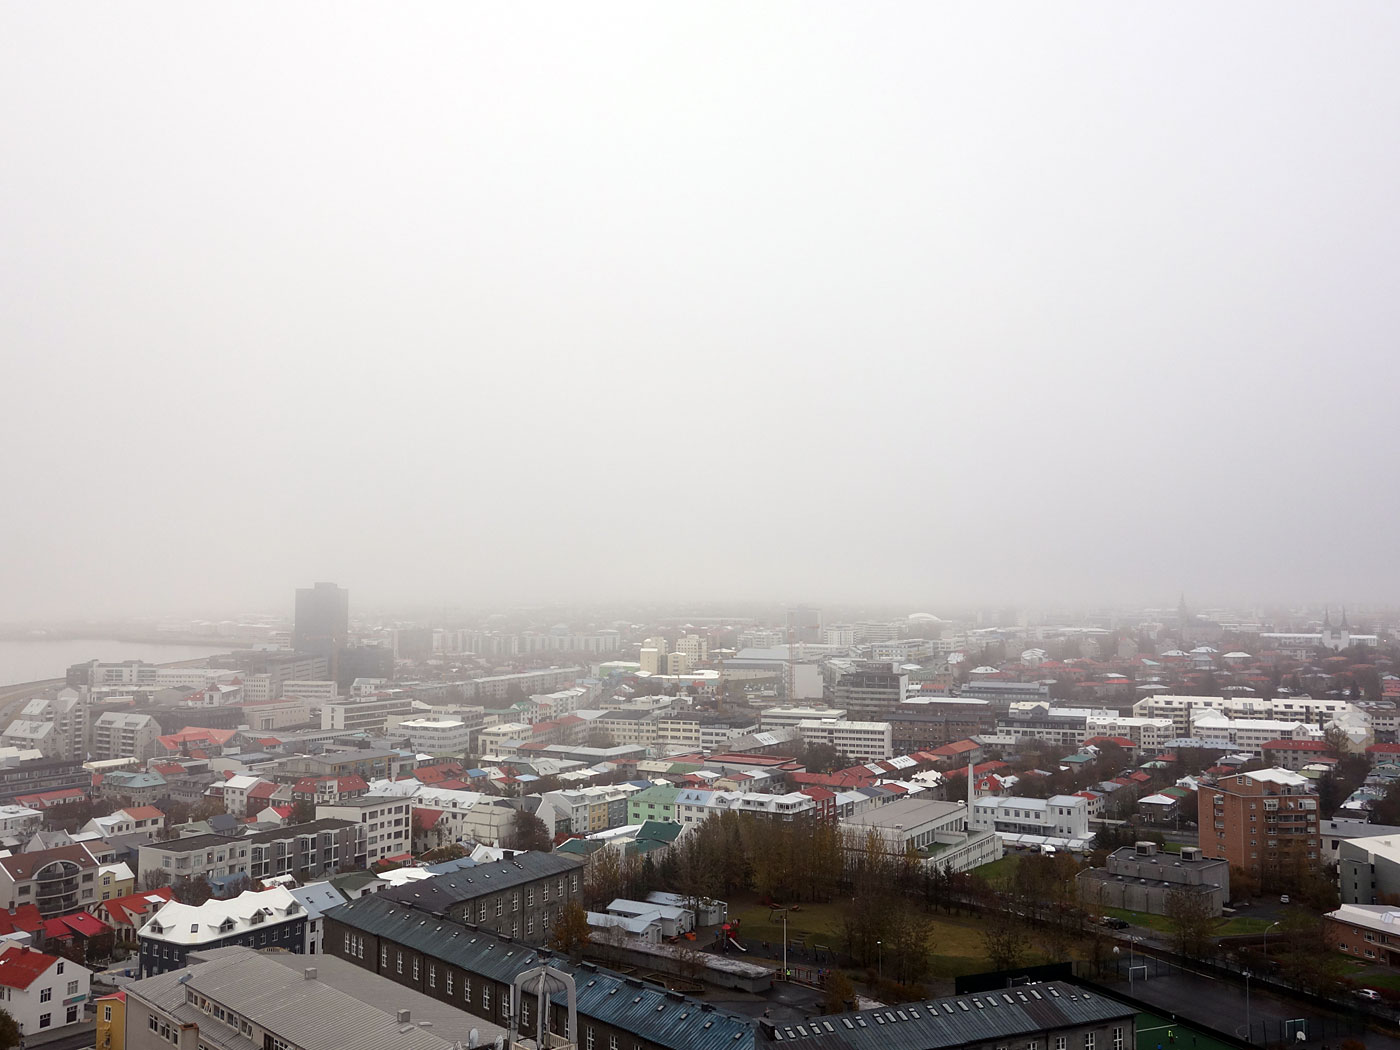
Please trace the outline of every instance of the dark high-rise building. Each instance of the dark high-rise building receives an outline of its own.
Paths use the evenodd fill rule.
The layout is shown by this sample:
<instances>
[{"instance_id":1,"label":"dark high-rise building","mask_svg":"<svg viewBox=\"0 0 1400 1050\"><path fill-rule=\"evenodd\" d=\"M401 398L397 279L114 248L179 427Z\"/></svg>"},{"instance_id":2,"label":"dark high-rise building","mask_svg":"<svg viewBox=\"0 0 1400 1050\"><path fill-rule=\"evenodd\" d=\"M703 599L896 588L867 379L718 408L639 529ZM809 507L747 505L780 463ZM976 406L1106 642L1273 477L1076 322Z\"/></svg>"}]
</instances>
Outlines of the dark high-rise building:
<instances>
[{"instance_id":1,"label":"dark high-rise building","mask_svg":"<svg viewBox=\"0 0 1400 1050\"><path fill-rule=\"evenodd\" d=\"M297 651L325 657L330 665L330 673L334 676L338 653L348 642L348 592L333 583L319 582L311 588L298 589L296 593L295 616L292 640L293 648Z\"/></svg>"}]
</instances>

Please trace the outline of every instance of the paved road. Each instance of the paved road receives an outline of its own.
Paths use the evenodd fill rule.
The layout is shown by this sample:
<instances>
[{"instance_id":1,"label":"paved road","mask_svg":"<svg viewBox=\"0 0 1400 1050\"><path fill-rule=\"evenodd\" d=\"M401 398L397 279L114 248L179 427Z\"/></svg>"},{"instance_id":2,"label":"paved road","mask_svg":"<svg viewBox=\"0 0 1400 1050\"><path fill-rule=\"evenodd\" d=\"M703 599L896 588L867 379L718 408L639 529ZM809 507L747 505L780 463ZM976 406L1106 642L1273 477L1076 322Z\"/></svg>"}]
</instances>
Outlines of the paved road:
<instances>
[{"instance_id":1,"label":"paved road","mask_svg":"<svg viewBox=\"0 0 1400 1050\"><path fill-rule=\"evenodd\" d=\"M21 1050L79 1050L83 1048L95 1046L95 1019L63 1027L52 1034L44 1033L27 1036L20 1044Z\"/></svg>"}]
</instances>

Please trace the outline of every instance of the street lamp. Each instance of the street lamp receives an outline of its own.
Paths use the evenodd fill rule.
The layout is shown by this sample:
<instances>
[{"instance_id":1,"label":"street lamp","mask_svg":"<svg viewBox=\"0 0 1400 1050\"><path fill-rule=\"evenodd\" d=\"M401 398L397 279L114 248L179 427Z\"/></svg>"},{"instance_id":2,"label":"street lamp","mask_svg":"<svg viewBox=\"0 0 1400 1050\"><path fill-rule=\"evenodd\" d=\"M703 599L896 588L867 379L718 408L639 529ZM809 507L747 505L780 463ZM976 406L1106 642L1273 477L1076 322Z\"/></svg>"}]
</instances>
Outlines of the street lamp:
<instances>
[{"instance_id":1,"label":"street lamp","mask_svg":"<svg viewBox=\"0 0 1400 1050\"><path fill-rule=\"evenodd\" d=\"M877 950L878 972L881 980L883 976L882 955L882 941L877 939Z\"/></svg>"},{"instance_id":2,"label":"street lamp","mask_svg":"<svg viewBox=\"0 0 1400 1050\"><path fill-rule=\"evenodd\" d=\"M1267 957L1268 953L1267 944L1268 931L1281 924L1281 920L1275 922L1265 929L1263 936L1263 954Z\"/></svg>"},{"instance_id":3,"label":"street lamp","mask_svg":"<svg viewBox=\"0 0 1400 1050\"><path fill-rule=\"evenodd\" d=\"M1245 983L1246 999L1246 1034L1245 1038L1247 1043L1250 1041L1252 1028L1250 1006L1250 988L1249 984L1251 973L1249 970L1243 970L1242 975Z\"/></svg>"}]
</instances>

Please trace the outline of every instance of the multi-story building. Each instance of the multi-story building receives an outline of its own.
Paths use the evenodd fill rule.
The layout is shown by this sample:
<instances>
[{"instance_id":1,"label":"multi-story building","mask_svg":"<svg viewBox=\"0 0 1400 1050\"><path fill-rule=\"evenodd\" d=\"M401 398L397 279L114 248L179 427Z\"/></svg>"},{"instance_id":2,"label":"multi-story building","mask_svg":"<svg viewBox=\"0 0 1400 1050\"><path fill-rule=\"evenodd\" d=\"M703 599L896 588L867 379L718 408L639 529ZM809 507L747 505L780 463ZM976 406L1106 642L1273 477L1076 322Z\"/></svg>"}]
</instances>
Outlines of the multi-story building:
<instances>
[{"instance_id":1,"label":"multi-story building","mask_svg":"<svg viewBox=\"0 0 1400 1050\"><path fill-rule=\"evenodd\" d=\"M1376 834L1365 837L1343 839L1337 843L1338 884L1340 901L1344 904L1368 905L1389 904L1400 900L1400 838L1385 834Z\"/></svg>"},{"instance_id":2,"label":"multi-story building","mask_svg":"<svg viewBox=\"0 0 1400 1050\"><path fill-rule=\"evenodd\" d=\"M34 950L26 946L7 947L0 955L0 989L3 993L4 1008L17 1022L22 1046L25 1039L33 1041L41 1033L48 1033L82 1022L85 1005L90 993L90 972L73 961Z\"/></svg>"},{"instance_id":3,"label":"multi-story building","mask_svg":"<svg viewBox=\"0 0 1400 1050\"><path fill-rule=\"evenodd\" d=\"M296 591L294 625L292 635L292 648L296 651L326 658L330 664L331 677L336 677L336 660L339 652L348 643L348 591L328 582L318 582L311 588L301 588Z\"/></svg>"},{"instance_id":4,"label":"multi-story building","mask_svg":"<svg viewBox=\"0 0 1400 1050\"><path fill-rule=\"evenodd\" d=\"M397 726L396 733L406 736L414 750L438 755L443 754L464 755L470 747L472 731L464 721L419 718L402 721Z\"/></svg>"},{"instance_id":5,"label":"multi-story building","mask_svg":"<svg viewBox=\"0 0 1400 1050\"><path fill-rule=\"evenodd\" d=\"M326 680L330 675L330 661L327 656L296 652L291 650L241 650L226 655L210 657L210 666L238 670L245 686L245 700L251 702L274 700L282 697L287 682L317 682Z\"/></svg>"},{"instance_id":6,"label":"multi-story building","mask_svg":"<svg viewBox=\"0 0 1400 1050\"><path fill-rule=\"evenodd\" d=\"M413 715L412 699L406 695L393 696L375 696L359 698L340 698L324 703L320 709L322 730L356 730L379 736L384 734L389 726Z\"/></svg>"},{"instance_id":7,"label":"multi-story building","mask_svg":"<svg viewBox=\"0 0 1400 1050\"><path fill-rule=\"evenodd\" d=\"M248 1048L325 1050L483 1050L506 1038L507 1031L459 1008L453 997L428 997L346 960L321 955L313 959L236 946L196 951L189 956L190 965L151 976L127 986L124 1005L129 1015L127 1046L104 1048L101 1042L102 1020L99 1016L99 1050L180 1050Z\"/></svg>"},{"instance_id":8,"label":"multi-story building","mask_svg":"<svg viewBox=\"0 0 1400 1050\"><path fill-rule=\"evenodd\" d=\"M36 809L21 805L8 804L0 806L0 839L23 838L39 828L43 821L43 813Z\"/></svg>"},{"instance_id":9,"label":"multi-story building","mask_svg":"<svg viewBox=\"0 0 1400 1050\"><path fill-rule=\"evenodd\" d=\"M161 907L138 931L140 974L143 978L184 968L191 952L238 945L256 949L277 948L298 955L305 953L307 919L304 907L285 887L277 886L258 891L249 890L227 900L212 899L198 906L172 901Z\"/></svg>"},{"instance_id":10,"label":"multi-story building","mask_svg":"<svg viewBox=\"0 0 1400 1050\"><path fill-rule=\"evenodd\" d=\"M161 870L173 879L201 877L212 880L244 875L258 880L281 875L317 878L347 865L367 867L368 853L366 828L343 819L318 819L311 822L280 827L236 838L209 834L142 844L138 851L138 866L143 878L148 871Z\"/></svg>"},{"instance_id":11,"label":"multi-story building","mask_svg":"<svg viewBox=\"0 0 1400 1050\"><path fill-rule=\"evenodd\" d=\"M148 842L157 839L166 824L166 814L158 808L150 806L120 808L109 815L92 818L82 830L98 834L105 839L117 837L138 836Z\"/></svg>"},{"instance_id":12,"label":"multi-story building","mask_svg":"<svg viewBox=\"0 0 1400 1050\"><path fill-rule=\"evenodd\" d=\"M83 767L84 758L80 755L57 759L49 758L34 750L0 747L0 803L14 803L19 797L66 790L79 790L85 795L92 785L92 774Z\"/></svg>"},{"instance_id":13,"label":"multi-story building","mask_svg":"<svg viewBox=\"0 0 1400 1050\"><path fill-rule=\"evenodd\" d=\"M1194 719L1205 713L1218 714L1228 719L1273 719L1293 723L1300 722L1316 726L1346 714L1351 705L1345 700L1315 698L1308 696L1279 697L1269 700L1245 697L1154 695L1135 702L1133 712L1137 717L1172 718L1176 735L1183 737L1188 736Z\"/></svg>"},{"instance_id":14,"label":"multi-story building","mask_svg":"<svg viewBox=\"0 0 1400 1050\"><path fill-rule=\"evenodd\" d=\"M864 722L830 718L802 720L797 726L805 746L822 745L834 748L838 753L846 755L854 762L868 762L890 757L892 753L892 727L890 722Z\"/></svg>"},{"instance_id":15,"label":"multi-story building","mask_svg":"<svg viewBox=\"0 0 1400 1050\"><path fill-rule=\"evenodd\" d=\"M627 804L629 792L615 786L591 786L547 792L543 797L551 805L559 821L568 823L567 833L584 835L627 824Z\"/></svg>"},{"instance_id":16,"label":"multi-story building","mask_svg":"<svg viewBox=\"0 0 1400 1050\"><path fill-rule=\"evenodd\" d=\"M1278 740L1295 741L1320 741L1323 737L1323 729L1300 722L1258 718L1233 719L1213 712L1198 714L1192 722L1190 737L1205 744L1226 745L1231 750L1246 751L1262 755L1265 745Z\"/></svg>"},{"instance_id":17,"label":"multi-story building","mask_svg":"<svg viewBox=\"0 0 1400 1050\"><path fill-rule=\"evenodd\" d=\"M1328 943L1337 950L1366 965L1400 966L1400 910L1393 905L1355 904L1344 902L1335 910L1323 915L1323 934Z\"/></svg>"},{"instance_id":18,"label":"multi-story building","mask_svg":"<svg viewBox=\"0 0 1400 1050\"><path fill-rule=\"evenodd\" d=\"M895 669L892 663L861 661L853 669L838 678L835 690L835 706L844 708L852 718L860 720L883 720L904 701L908 688L908 675Z\"/></svg>"},{"instance_id":19,"label":"multi-story building","mask_svg":"<svg viewBox=\"0 0 1400 1050\"><path fill-rule=\"evenodd\" d=\"M93 724L89 761L98 761L133 757L142 762L148 761L156 752L157 739L161 735L159 725L151 715L116 711L107 711L98 716Z\"/></svg>"},{"instance_id":20,"label":"multi-story building","mask_svg":"<svg viewBox=\"0 0 1400 1050\"><path fill-rule=\"evenodd\" d=\"M318 679L314 680L289 680L283 684L282 697L309 701L313 707L319 707L340 697L338 682L327 679Z\"/></svg>"},{"instance_id":21,"label":"multi-story building","mask_svg":"<svg viewBox=\"0 0 1400 1050\"><path fill-rule=\"evenodd\" d=\"M482 702L506 700L515 686L525 696L571 687L577 678L585 677L585 669L578 666L564 667L471 679L462 683L464 700Z\"/></svg>"},{"instance_id":22,"label":"multi-story building","mask_svg":"<svg viewBox=\"0 0 1400 1050\"><path fill-rule=\"evenodd\" d=\"M396 778L406 760L396 750L353 749L329 751L314 755L300 755L287 760L279 765L279 772L300 776L359 776L367 781Z\"/></svg>"},{"instance_id":23,"label":"multi-story building","mask_svg":"<svg viewBox=\"0 0 1400 1050\"><path fill-rule=\"evenodd\" d=\"M1077 875L1078 894L1094 915L1109 907L1162 915L1168 914L1173 895L1184 893L1203 900L1209 915L1219 917L1226 902L1230 900L1229 863L1220 859L1206 858L1199 847L1183 847L1178 855L1162 853L1154 842L1140 842L1130 847L1122 847L1107 856L1104 868L1087 868Z\"/></svg>"},{"instance_id":24,"label":"multi-story building","mask_svg":"<svg viewBox=\"0 0 1400 1050\"><path fill-rule=\"evenodd\" d=\"M973 830L994 831L1005 840L1016 842L1023 836L1058 840L1064 844L1086 840L1090 837L1088 799L1075 795L1056 795L1046 799L1010 796L976 798L972 803L969 825Z\"/></svg>"},{"instance_id":25,"label":"multi-story building","mask_svg":"<svg viewBox=\"0 0 1400 1050\"><path fill-rule=\"evenodd\" d=\"M40 915L46 919L72 911L89 908L98 902L97 882L99 869L105 861L82 843L0 857L0 907L11 908L31 903L37 905Z\"/></svg>"},{"instance_id":26,"label":"multi-story building","mask_svg":"<svg viewBox=\"0 0 1400 1050\"><path fill-rule=\"evenodd\" d=\"M1198 793L1199 844L1207 856L1222 858L1252 874L1270 877L1294 865L1312 866L1318 863L1321 849L1318 802L1312 782L1298 773L1276 768L1221 777L1215 786L1201 784Z\"/></svg>"},{"instance_id":27,"label":"multi-story building","mask_svg":"<svg viewBox=\"0 0 1400 1050\"><path fill-rule=\"evenodd\" d=\"M857 848L862 848L869 834L873 832L882 840L884 853L902 858L911 847L927 856L932 855L937 866L962 872L998 859L1004 854L1000 837L990 830L969 828L966 803L910 798L902 798L844 818L841 822L842 829L851 833Z\"/></svg>"},{"instance_id":28,"label":"multi-story building","mask_svg":"<svg viewBox=\"0 0 1400 1050\"><path fill-rule=\"evenodd\" d=\"M848 713L843 709L812 705L789 705L769 708L760 712L760 728L765 731L776 728L795 728L804 720L832 718L845 720Z\"/></svg>"},{"instance_id":29,"label":"multi-story building","mask_svg":"<svg viewBox=\"0 0 1400 1050\"><path fill-rule=\"evenodd\" d=\"M291 785L291 796L293 803L308 802L314 804L336 804L368 795L369 791L368 785L363 777L353 776L324 776L304 777L297 780Z\"/></svg>"},{"instance_id":30,"label":"multi-story building","mask_svg":"<svg viewBox=\"0 0 1400 1050\"><path fill-rule=\"evenodd\" d=\"M408 903L429 913L436 912L531 945L542 945L548 938L550 929L566 906L580 894L583 863L574 858L551 853L525 852L500 861L485 863L384 891L380 896L399 903Z\"/></svg>"},{"instance_id":31,"label":"multi-story building","mask_svg":"<svg viewBox=\"0 0 1400 1050\"><path fill-rule=\"evenodd\" d=\"M511 986L517 975L538 964L534 952L512 950L510 944L483 930L470 928L452 918L422 922L425 911L398 903L382 892L355 900L327 915L326 950L391 980L399 987L420 991L494 1023L506 1022L512 1007ZM589 964L575 965L556 957L549 965L573 976L577 987L578 1047L585 1050L695 1050L698 1028L705 1044L730 1050L755 1050L756 1022L638 979L625 977ZM550 1024L555 1033L566 1030L564 1006L556 1002ZM441 876L416 884L423 888L442 880Z\"/></svg>"},{"instance_id":32,"label":"multi-story building","mask_svg":"<svg viewBox=\"0 0 1400 1050\"><path fill-rule=\"evenodd\" d=\"M96 1016L96 1035L95 1050L125 1050L125 1017L126 999L125 992L119 991L99 998L95 1002Z\"/></svg>"},{"instance_id":33,"label":"multi-story building","mask_svg":"<svg viewBox=\"0 0 1400 1050\"><path fill-rule=\"evenodd\" d=\"M676 809L676 801L679 789L673 786L655 784L631 796L627 802L629 824L640 824L648 820L677 822Z\"/></svg>"},{"instance_id":34,"label":"multi-story building","mask_svg":"<svg viewBox=\"0 0 1400 1050\"><path fill-rule=\"evenodd\" d=\"M316 812L318 819L326 818L358 824L364 830L367 853L365 866L371 866L383 859L409 853L411 848L412 828L411 803L405 797L364 795L360 797L345 799L338 803L317 805Z\"/></svg>"},{"instance_id":35,"label":"multi-story building","mask_svg":"<svg viewBox=\"0 0 1400 1050\"><path fill-rule=\"evenodd\" d=\"M629 819L630 823L639 824L649 820L673 821L685 825L700 823L712 815L727 812L749 813L760 817L787 821L818 816L819 803L816 798L801 792L782 794L695 789L670 789L676 792L674 804L664 809L659 805L655 815L648 809L633 811L633 815L639 815L641 819ZM643 790L633 801L648 793Z\"/></svg>"},{"instance_id":36,"label":"multi-story building","mask_svg":"<svg viewBox=\"0 0 1400 1050\"><path fill-rule=\"evenodd\" d=\"M34 697L25 703L15 718L0 736L0 745L35 750L52 759L75 758L85 761L87 737L87 706L77 689L65 688L52 698Z\"/></svg>"}]
</instances>

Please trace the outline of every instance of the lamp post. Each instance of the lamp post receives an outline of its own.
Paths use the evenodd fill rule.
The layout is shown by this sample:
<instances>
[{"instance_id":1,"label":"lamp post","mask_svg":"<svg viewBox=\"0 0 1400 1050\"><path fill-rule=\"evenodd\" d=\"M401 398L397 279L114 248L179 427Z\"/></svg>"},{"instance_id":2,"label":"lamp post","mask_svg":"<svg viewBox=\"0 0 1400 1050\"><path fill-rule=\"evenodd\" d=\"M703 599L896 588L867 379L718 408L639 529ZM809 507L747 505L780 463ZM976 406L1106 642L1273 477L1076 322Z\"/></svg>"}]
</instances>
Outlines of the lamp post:
<instances>
[{"instance_id":1,"label":"lamp post","mask_svg":"<svg viewBox=\"0 0 1400 1050\"><path fill-rule=\"evenodd\" d=\"M1281 924L1281 920L1275 922L1265 929L1263 936L1263 953L1267 959L1268 952L1267 943L1268 931Z\"/></svg>"},{"instance_id":2,"label":"lamp post","mask_svg":"<svg viewBox=\"0 0 1400 1050\"><path fill-rule=\"evenodd\" d=\"M881 980L883 976L882 955L882 941L877 939L877 954L878 972Z\"/></svg>"},{"instance_id":3,"label":"lamp post","mask_svg":"<svg viewBox=\"0 0 1400 1050\"><path fill-rule=\"evenodd\" d=\"M1246 1042L1250 1042L1252 1028L1250 1002L1250 988L1249 984L1251 973L1249 970L1243 970L1242 975L1245 983L1246 999Z\"/></svg>"},{"instance_id":4,"label":"lamp post","mask_svg":"<svg viewBox=\"0 0 1400 1050\"><path fill-rule=\"evenodd\" d=\"M783 973L782 977L785 982L789 979L788 958L787 909L783 908L781 913L783 918Z\"/></svg>"}]
</instances>

